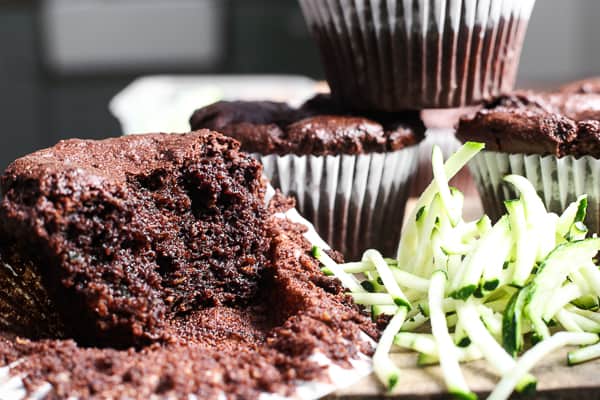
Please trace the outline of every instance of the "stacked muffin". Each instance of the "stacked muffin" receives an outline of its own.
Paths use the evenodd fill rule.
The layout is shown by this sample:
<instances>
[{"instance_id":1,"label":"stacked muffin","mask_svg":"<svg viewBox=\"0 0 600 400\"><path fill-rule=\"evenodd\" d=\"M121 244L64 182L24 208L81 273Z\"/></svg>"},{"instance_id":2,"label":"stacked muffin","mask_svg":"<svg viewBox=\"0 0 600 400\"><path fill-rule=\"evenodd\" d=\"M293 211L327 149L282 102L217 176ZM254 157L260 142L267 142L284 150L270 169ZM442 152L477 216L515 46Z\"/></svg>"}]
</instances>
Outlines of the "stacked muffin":
<instances>
[{"instance_id":1,"label":"stacked muffin","mask_svg":"<svg viewBox=\"0 0 600 400\"><path fill-rule=\"evenodd\" d=\"M192 129L211 128L240 139L244 150L254 153L264 164L266 174L276 188L296 197L300 212L310 220L321 235L349 258L359 258L365 249L376 247L391 255L398 241L410 186L418 165L418 144L424 137L425 126L420 118L420 111L426 108L451 108L475 104L513 89L525 31L535 0L462 0L446 1L424 0L299 0L308 24L320 48L331 96L318 96L295 110L283 103L261 102L222 102L197 110L191 118Z\"/></svg>"},{"instance_id":2,"label":"stacked muffin","mask_svg":"<svg viewBox=\"0 0 600 400\"><path fill-rule=\"evenodd\" d=\"M295 110L283 104L263 103L218 103L196 111L190 121L193 127L211 127L241 141L242 149L256 155L263 163L265 173L273 185L287 195L294 196L300 213L314 224L317 231L332 247L338 249L349 258L358 258L366 248L377 246L391 254L397 242L411 181L417 162L417 145L424 136L425 129L416 111L390 117L386 115L358 116L339 108L329 98L317 97Z\"/></svg>"},{"instance_id":3,"label":"stacked muffin","mask_svg":"<svg viewBox=\"0 0 600 400\"><path fill-rule=\"evenodd\" d=\"M457 134L461 141L474 140L486 143L486 150L476 157L471 168L481 194L486 212L494 217L499 217L504 211L504 201L516 196L503 182L503 177L509 174L518 174L527 177L533 184L549 210L559 213L571 202L583 195L587 195L588 210L585 223L594 232L600 232L600 78L570 83L557 91L548 92L519 91L508 95L500 96L487 103L485 107L472 115L464 116L459 123Z\"/></svg>"}]
</instances>

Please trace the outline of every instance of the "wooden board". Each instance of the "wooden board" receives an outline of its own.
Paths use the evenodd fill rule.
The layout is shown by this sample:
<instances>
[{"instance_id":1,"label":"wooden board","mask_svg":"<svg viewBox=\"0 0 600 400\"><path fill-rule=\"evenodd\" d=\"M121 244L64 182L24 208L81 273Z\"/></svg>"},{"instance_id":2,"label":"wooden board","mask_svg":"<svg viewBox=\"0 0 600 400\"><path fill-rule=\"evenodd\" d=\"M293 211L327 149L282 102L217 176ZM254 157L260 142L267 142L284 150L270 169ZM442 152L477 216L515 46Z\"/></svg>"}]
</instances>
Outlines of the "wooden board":
<instances>
[{"instance_id":1,"label":"wooden board","mask_svg":"<svg viewBox=\"0 0 600 400\"><path fill-rule=\"evenodd\" d=\"M416 365L416 353L403 353L392 354L392 358L402 371L399 383L393 393L386 393L384 389L373 375L348 388L339 391L330 399L366 399L389 398L422 400L451 398L447 395L439 367L429 367L421 368ZM532 372L538 380L538 389L537 394L526 398L555 400L563 399L586 400L600 400L600 361L586 363L571 367L566 365L567 348L552 354L535 368ZM490 392L498 381L488 363L483 360L462 365L463 372L471 389L479 394L483 394L480 398L484 399L486 394ZM524 396L516 396L513 398L525 398Z\"/></svg>"}]
</instances>

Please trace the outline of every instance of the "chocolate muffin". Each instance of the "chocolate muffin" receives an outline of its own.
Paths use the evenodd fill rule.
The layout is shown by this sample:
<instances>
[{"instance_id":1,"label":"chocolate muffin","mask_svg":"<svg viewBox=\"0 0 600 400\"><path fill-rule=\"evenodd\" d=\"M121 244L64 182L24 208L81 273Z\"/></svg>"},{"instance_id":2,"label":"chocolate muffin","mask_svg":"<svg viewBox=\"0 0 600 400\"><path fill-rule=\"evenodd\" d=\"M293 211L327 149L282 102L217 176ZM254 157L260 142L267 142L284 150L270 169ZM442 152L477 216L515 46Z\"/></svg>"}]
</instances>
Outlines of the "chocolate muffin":
<instances>
[{"instance_id":1,"label":"chocolate muffin","mask_svg":"<svg viewBox=\"0 0 600 400\"><path fill-rule=\"evenodd\" d=\"M600 167L600 94L583 92L572 89L576 86L585 87L578 83L561 92L520 92L497 98L475 114L463 117L458 125L457 136L462 141L474 140L486 143L486 151L477 156L472 168L478 184L486 211L497 217L504 212L503 201L515 195L500 183L506 174L524 175L533 183L551 211L559 212L580 195L588 194L589 209L586 223L595 232L600 231L600 194L597 189Z\"/></svg>"},{"instance_id":2,"label":"chocolate muffin","mask_svg":"<svg viewBox=\"0 0 600 400\"><path fill-rule=\"evenodd\" d=\"M243 303L254 296L268 243L264 237L264 188L261 182L261 167L257 162L241 154L238 143L231 139L208 132L186 135L145 135L99 141L69 140L19 159L9 166L2 177L3 200L0 204L0 236L10 244L21 247L22 254L31 254L57 307L72 335L82 342L129 346L159 340L168 334L164 329L166 314L185 312L200 306Z\"/></svg>"},{"instance_id":3,"label":"chocolate muffin","mask_svg":"<svg viewBox=\"0 0 600 400\"><path fill-rule=\"evenodd\" d=\"M508 1L504 0L463 0L450 2L429 0L402 1L398 0L299 0L307 22L320 48L328 82L334 96L348 108L374 111L399 111L408 109L451 108L475 104L500 94L513 90L525 34L535 0Z\"/></svg>"},{"instance_id":4,"label":"chocolate muffin","mask_svg":"<svg viewBox=\"0 0 600 400\"><path fill-rule=\"evenodd\" d=\"M203 398L255 398L266 392L291 394L298 380L327 380L327 371L311 357L317 350L342 367L350 367L349 361L372 350L363 333L377 337L377 330L344 293L339 281L322 275L318 262L310 255L311 244L304 236L307 227L288 221L282 213L294 203L277 196L267 208L260 164L239 151L239 143L214 132L201 131L182 135L153 134L95 141L73 139L17 160L6 170L3 180L4 197L0 206L0 246L4 263L0 300L1 322L0 358L15 376L22 377L26 392L51 398L182 398L194 395ZM32 317L21 316L32 308Z\"/></svg>"},{"instance_id":5,"label":"chocolate muffin","mask_svg":"<svg viewBox=\"0 0 600 400\"><path fill-rule=\"evenodd\" d=\"M405 204L409 195L410 185L417 163L417 144L423 139L425 128L418 112L357 114L346 112L328 96L319 95L295 110L284 104L275 105L270 102L219 102L197 110L190 119L193 129L209 128L240 140L243 149L256 155L263 165L266 177L286 195L295 196L300 213L315 225L316 230L324 239L348 258L358 259L367 248L378 248L390 255L394 254L400 232Z\"/></svg>"},{"instance_id":6,"label":"chocolate muffin","mask_svg":"<svg viewBox=\"0 0 600 400\"><path fill-rule=\"evenodd\" d=\"M598 134L600 117L600 94L587 94L518 92L512 95L500 97L472 116L461 118L456 135L463 141L472 140L484 142L488 150L512 153L551 155L558 157L572 156L579 157L589 155L600 159L600 139Z\"/></svg>"}]
</instances>

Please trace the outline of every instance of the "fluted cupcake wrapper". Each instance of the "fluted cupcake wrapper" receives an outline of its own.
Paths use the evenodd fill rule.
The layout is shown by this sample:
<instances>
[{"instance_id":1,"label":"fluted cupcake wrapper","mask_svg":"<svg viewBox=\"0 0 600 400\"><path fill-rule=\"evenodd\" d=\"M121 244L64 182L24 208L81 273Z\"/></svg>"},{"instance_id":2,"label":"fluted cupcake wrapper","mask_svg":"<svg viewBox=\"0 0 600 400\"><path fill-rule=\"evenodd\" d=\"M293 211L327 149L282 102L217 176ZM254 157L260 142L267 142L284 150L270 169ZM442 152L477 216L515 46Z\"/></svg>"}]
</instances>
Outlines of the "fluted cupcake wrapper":
<instances>
[{"instance_id":1,"label":"fluted cupcake wrapper","mask_svg":"<svg viewBox=\"0 0 600 400\"><path fill-rule=\"evenodd\" d=\"M353 155L321 156L272 155L258 156L264 167L264 172L274 187L280 189L284 194L296 197L298 211L314 225L317 232L331 247L342 252L347 260L358 260L365 249L376 248L389 255L394 255L399 238L405 206L410 192L410 185L418 163L418 145L394 152Z\"/></svg>"},{"instance_id":2,"label":"fluted cupcake wrapper","mask_svg":"<svg viewBox=\"0 0 600 400\"><path fill-rule=\"evenodd\" d=\"M501 153L488 151L483 151L474 158L470 165L471 170L481 195L485 211L495 220L505 213L504 200L517 198L517 193L507 184L503 183L503 179L506 175L513 174L524 176L533 184L549 211L560 214L565 208L579 196L584 194L588 194L588 207L586 223L591 232L600 232L600 160L588 156L577 159L571 156L563 157Z\"/></svg>"},{"instance_id":3,"label":"fluted cupcake wrapper","mask_svg":"<svg viewBox=\"0 0 600 400\"><path fill-rule=\"evenodd\" d=\"M299 0L308 24L320 47L328 81L334 96L350 108L383 111L397 111L407 109L442 108L457 107L476 103L513 89L524 37L535 0Z\"/></svg>"}]
</instances>

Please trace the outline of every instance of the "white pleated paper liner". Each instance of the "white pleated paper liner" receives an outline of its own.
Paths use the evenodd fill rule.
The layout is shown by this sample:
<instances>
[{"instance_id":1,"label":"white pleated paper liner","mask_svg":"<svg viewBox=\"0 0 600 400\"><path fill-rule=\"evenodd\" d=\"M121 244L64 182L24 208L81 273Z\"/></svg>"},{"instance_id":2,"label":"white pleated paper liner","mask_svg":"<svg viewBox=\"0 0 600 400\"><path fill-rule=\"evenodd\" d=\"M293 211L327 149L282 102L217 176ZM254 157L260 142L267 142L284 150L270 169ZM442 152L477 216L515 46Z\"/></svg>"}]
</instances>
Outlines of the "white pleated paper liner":
<instances>
[{"instance_id":1,"label":"white pleated paper liner","mask_svg":"<svg viewBox=\"0 0 600 400\"><path fill-rule=\"evenodd\" d=\"M549 211L560 213L581 194L588 194L588 207L586 223L591 232L600 233L600 160L587 156L578 159L571 156L559 158L550 155L546 156L502 153L489 151L483 151L471 161L470 168L477 184L482 200L485 211L495 220L505 213L504 201L518 196L510 186L502 182L505 175L516 174L524 176L533 184Z\"/></svg>"},{"instance_id":2,"label":"white pleated paper liner","mask_svg":"<svg viewBox=\"0 0 600 400\"><path fill-rule=\"evenodd\" d=\"M314 362L323 367L327 374L328 381L299 381L295 383L295 393L289 397L271 393L262 393L258 400L282 400L286 399L309 400L315 400L328 395L339 389L348 387L358 382L372 372L372 359L361 353L356 359L349 360L351 368L344 368L336 364L320 352L316 352L310 357ZM34 390L29 396L23 384L24 374L18 375L11 374L11 370L23 361L23 359L0 368L0 400L40 400L52 395L52 384L44 383ZM312 224L302 217L295 208L284 213L276 214L278 218L286 218L294 222L307 226L307 231L304 235L310 243L328 250L330 246L319 237ZM270 186L267 192L267 201L272 198L274 191ZM372 339L363 332L362 339L375 345ZM201 398L191 393L186 399L191 400L200 400ZM219 398L224 400L228 397L223 393ZM69 400L76 400L76 397L70 397ZM168 398L157 396L155 399Z\"/></svg>"},{"instance_id":3,"label":"white pleated paper liner","mask_svg":"<svg viewBox=\"0 0 600 400\"><path fill-rule=\"evenodd\" d=\"M335 249L343 253L347 260L359 260L365 250L371 248L377 248L385 254L394 254L399 238L405 206L410 193L411 182L418 164L418 145L394 152L353 155L319 156L273 155L258 156L264 167L264 173L274 187L280 189L284 195L296 197L296 206L303 217L312 222L320 236Z\"/></svg>"},{"instance_id":4,"label":"white pleated paper liner","mask_svg":"<svg viewBox=\"0 0 600 400\"><path fill-rule=\"evenodd\" d=\"M476 103L513 89L525 33L535 0L299 0L306 20L320 48L328 82L334 96L348 107L381 111L397 111L407 109L442 108L455 107Z\"/></svg>"}]
</instances>

